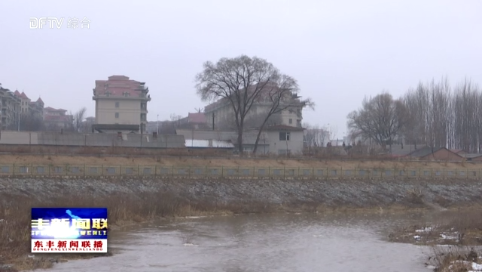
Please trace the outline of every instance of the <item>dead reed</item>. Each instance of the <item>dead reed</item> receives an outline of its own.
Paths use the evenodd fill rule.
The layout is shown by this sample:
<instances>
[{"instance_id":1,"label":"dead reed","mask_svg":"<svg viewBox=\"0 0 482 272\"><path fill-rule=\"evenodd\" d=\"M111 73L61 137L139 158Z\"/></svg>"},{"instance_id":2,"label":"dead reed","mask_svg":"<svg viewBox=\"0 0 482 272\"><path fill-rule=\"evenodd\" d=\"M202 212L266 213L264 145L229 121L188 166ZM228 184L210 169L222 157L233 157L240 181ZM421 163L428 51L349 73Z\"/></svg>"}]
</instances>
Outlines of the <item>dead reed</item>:
<instances>
[{"instance_id":1,"label":"dead reed","mask_svg":"<svg viewBox=\"0 0 482 272\"><path fill-rule=\"evenodd\" d=\"M146 221L153 218L183 216L202 215L208 213L226 213L215 203L192 203L172 194L154 192L152 193L142 193L135 196L124 194L114 194L107 197L92 197L87 194L79 195L74 193L60 197L48 199L42 201L22 196L2 196L0 203L0 271L11 268L1 267L6 264L15 264L14 268L25 269L48 267L52 263L42 258L33 259L26 257L30 252L30 212L32 207L108 207L109 226L121 226L127 223ZM68 258L77 258L91 254L78 256L72 253ZM54 256L49 254L49 260Z\"/></svg>"}]
</instances>

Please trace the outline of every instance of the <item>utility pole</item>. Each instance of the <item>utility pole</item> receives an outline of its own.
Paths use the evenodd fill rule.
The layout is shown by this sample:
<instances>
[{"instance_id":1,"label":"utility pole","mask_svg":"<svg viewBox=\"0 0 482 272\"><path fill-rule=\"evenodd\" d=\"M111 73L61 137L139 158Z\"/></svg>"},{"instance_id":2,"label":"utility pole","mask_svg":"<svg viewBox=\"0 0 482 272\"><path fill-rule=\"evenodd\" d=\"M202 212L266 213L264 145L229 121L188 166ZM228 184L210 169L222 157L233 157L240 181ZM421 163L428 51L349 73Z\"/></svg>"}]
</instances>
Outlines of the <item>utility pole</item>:
<instances>
[{"instance_id":1,"label":"utility pole","mask_svg":"<svg viewBox=\"0 0 482 272\"><path fill-rule=\"evenodd\" d=\"M215 130L214 121L214 112L213 110L212 116L212 120L213 132Z\"/></svg>"},{"instance_id":2,"label":"utility pole","mask_svg":"<svg viewBox=\"0 0 482 272\"><path fill-rule=\"evenodd\" d=\"M159 134L159 121L158 120L159 114L157 114L157 122L156 120L157 128L157 134Z\"/></svg>"}]
</instances>

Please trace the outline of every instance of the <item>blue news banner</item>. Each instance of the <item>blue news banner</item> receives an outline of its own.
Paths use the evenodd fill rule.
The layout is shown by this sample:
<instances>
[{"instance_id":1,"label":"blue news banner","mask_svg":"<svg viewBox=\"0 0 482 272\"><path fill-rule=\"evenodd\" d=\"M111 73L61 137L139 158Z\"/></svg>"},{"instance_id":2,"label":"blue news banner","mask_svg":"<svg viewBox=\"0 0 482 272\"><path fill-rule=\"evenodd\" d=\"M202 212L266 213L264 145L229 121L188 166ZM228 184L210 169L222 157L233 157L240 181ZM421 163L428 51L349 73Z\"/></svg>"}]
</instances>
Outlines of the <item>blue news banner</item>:
<instances>
[{"instance_id":1,"label":"blue news banner","mask_svg":"<svg viewBox=\"0 0 482 272\"><path fill-rule=\"evenodd\" d=\"M107 208L32 208L31 213L31 253L107 253L107 237L108 233Z\"/></svg>"}]
</instances>

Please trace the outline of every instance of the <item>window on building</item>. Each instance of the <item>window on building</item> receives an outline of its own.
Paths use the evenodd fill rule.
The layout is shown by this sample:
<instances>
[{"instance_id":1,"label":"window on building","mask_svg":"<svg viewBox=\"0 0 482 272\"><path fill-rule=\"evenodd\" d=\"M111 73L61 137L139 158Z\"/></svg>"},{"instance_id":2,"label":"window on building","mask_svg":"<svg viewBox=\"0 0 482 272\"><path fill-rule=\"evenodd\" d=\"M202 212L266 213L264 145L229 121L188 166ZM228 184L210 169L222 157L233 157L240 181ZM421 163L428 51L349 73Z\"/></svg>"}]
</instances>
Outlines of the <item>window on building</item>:
<instances>
[{"instance_id":1,"label":"window on building","mask_svg":"<svg viewBox=\"0 0 482 272\"><path fill-rule=\"evenodd\" d=\"M117 111L115 114L115 118L119 118L119 113Z\"/></svg>"},{"instance_id":2,"label":"window on building","mask_svg":"<svg viewBox=\"0 0 482 272\"><path fill-rule=\"evenodd\" d=\"M115 107L118 108L119 108L119 102L115 102Z\"/></svg>"},{"instance_id":3,"label":"window on building","mask_svg":"<svg viewBox=\"0 0 482 272\"><path fill-rule=\"evenodd\" d=\"M301 121L299 118L297 121L297 127L302 127L301 122Z\"/></svg>"},{"instance_id":4,"label":"window on building","mask_svg":"<svg viewBox=\"0 0 482 272\"><path fill-rule=\"evenodd\" d=\"M292 119L289 119L289 124L292 124Z\"/></svg>"},{"instance_id":5,"label":"window on building","mask_svg":"<svg viewBox=\"0 0 482 272\"><path fill-rule=\"evenodd\" d=\"M279 140L282 141L289 141L290 139L290 132L280 132L279 135Z\"/></svg>"}]
</instances>

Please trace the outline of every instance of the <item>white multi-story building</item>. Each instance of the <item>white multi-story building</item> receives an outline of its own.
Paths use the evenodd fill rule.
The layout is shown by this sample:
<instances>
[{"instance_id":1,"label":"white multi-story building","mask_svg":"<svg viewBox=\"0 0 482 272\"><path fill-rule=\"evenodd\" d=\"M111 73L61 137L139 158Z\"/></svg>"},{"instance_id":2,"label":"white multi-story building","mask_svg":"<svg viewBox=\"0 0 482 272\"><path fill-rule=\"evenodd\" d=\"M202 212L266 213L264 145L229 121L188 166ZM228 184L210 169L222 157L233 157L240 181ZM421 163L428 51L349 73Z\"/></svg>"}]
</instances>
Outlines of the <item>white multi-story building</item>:
<instances>
[{"instance_id":1,"label":"white multi-story building","mask_svg":"<svg viewBox=\"0 0 482 272\"><path fill-rule=\"evenodd\" d=\"M127 76L116 75L108 77L108 80L96 80L96 85L93 91L93 98L96 102L95 111L95 123L92 129L101 132L106 132L111 131L120 132L125 131L142 133L146 131L147 117L147 103L151 100L148 89L145 85L145 83L129 79Z\"/></svg>"},{"instance_id":2,"label":"white multi-story building","mask_svg":"<svg viewBox=\"0 0 482 272\"><path fill-rule=\"evenodd\" d=\"M267 124L267 126L278 125L283 125L301 128L302 126L302 110L305 105L295 93L286 92L280 103L279 108L283 108L283 110L277 113L272 115ZM212 127L213 123L215 127L222 129L235 129L234 124L234 111L229 99L223 98L205 107L204 112L208 121L207 123ZM266 93L277 87L273 83L266 86L261 92L258 99L253 104L245 118L245 127L246 129L259 127L267 112L272 108L272 103L267 97Z\"/></svg>"},{"instance_id":3,"label":"white multi-story building","mask_svg":"<svg viewBox=\"0 0 482 272\"><path fill-rule=\"evenodd\" d=\"M20 99L14 93L9 90L0 87L1 107L1 130L19 130L20 114Z\"/></svg>"},{"instance_id":4,"label":"white multi-story building","mask_svg":"<svg viewBox=\"0 0 482 272\"><path fill-rule=\"evenodd\" d=\"M296 93L289 92L285 92L279 107L281 111L272 115L264 126L262 136L258 144L263 145L262 148L258 148L258 152L262 153L283 154L298 154L302 152L303 145L302 111L305 106L304 102L300 100ZM260 127L272 105L268 95L277 86L273 83L267 85L261 92L257 100L253 104L246 116L244 124L245 135L243 143L243 151L252 151L255 138L250 140L249 134L257 135L257 131ZM207 125L212 129L217 130L232 131L236 137L228 139L226 136L220 140L230 140L236 144L237 133L234 133L237 129L235 125L235 116L233 108L229 100L225 98L223 98L205 107L204 112L207 121Z\"/></svg>"}]
</instances>

